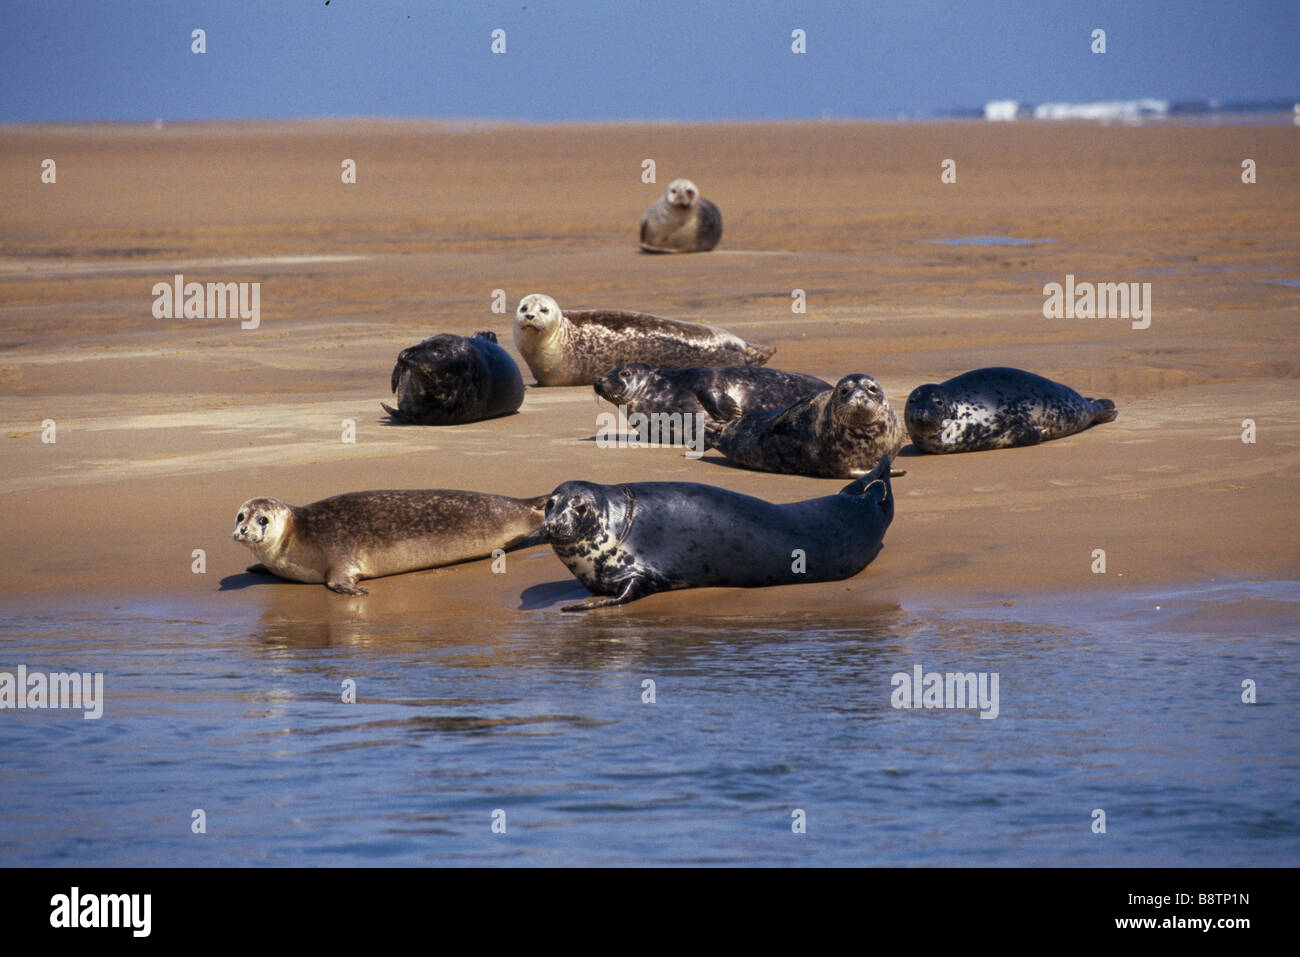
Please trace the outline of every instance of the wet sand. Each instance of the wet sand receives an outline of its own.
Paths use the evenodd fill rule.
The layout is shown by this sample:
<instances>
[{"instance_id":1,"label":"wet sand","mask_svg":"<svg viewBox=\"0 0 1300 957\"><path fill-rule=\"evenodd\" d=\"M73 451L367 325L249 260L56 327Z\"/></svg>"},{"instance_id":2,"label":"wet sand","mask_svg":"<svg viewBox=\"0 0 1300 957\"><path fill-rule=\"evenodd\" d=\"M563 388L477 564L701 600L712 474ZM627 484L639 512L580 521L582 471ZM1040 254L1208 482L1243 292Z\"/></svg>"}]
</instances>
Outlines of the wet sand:
<instances>
[{"instance_id":1,"label":"wet sand","mask_svg":"<svg viewBox=\"0 0 1300 957\"><path fill-rule=\"evenodd\" d=\"M877 376L900 413L909 389L984 365L1017 365L1118 403L1118 421L1040 447L956 456L902 456L895 520L877 560L852 581L762 590L711 590L655 596L636 606L640 614L849 614L887 604L1014 600L1033 593L1117 589L1229 579L1290 579L1300 572L1297 316L1297 238L1300 208L1295 130L1284 126L1113 126L1031 123L668 125L448 128L427 122L8 127L0 133L0 177L19 186L0 199L0 499L12 542L0 558L6 603L100 601L143 596L229 608L263 602L287 617L341 611L367 619L411 612L498 622L585 595L547 547L512 553L504 576L482 562L373 581L367 600L241 574L253 556L229 538L236 506L256 494L302 503L356 488L446 487L535 496L568 479L702 481L782 502L831 493L844 482L743 472L710 453L696 462L674 449L601 449L591 440L604 405L587 388L530 388L519 415L455 428L392 427L381 410L395 353L429 334L493 329L513 355L510 314L521 295L539 290L574 308L615 306L716 323L779 350L770 365L834 378L859 370ZM717 252L676 258L636 253L638 217L674 175L690 175L722 209L726 232ZM244 331L234 319L154 319L152 285L179 273L198 282L261 282L261 327ZM1069 274L1084 282L1151 282L1151 328L1135 331L1125 319L1045 320L1042 287ZM1018 246L945 245L935 239L990 235L1041 240ZM1257 160L1259 183L1240 183L1242 158ZM57 184L39 183L43 158L57 159ZM641 183L642 159L656 159L659 184ZM340 183L342 159L357 160L357 184ZM942 159L956 159L958 183L940 183ZM807 314L791 313L794 288L807 291ZM356 420L356 443L341 442L342 420ZM1106 549L1107 573L1092 574L1095 548ZM192 549L206 551L206 573L192 573ZM57 443L41 442L44 419L56 421ZM491 311L495 289L505 290L508 314ZM1256 422L1257 442L1242 443L1242 420Z\"/></svg>"}]
</instances>

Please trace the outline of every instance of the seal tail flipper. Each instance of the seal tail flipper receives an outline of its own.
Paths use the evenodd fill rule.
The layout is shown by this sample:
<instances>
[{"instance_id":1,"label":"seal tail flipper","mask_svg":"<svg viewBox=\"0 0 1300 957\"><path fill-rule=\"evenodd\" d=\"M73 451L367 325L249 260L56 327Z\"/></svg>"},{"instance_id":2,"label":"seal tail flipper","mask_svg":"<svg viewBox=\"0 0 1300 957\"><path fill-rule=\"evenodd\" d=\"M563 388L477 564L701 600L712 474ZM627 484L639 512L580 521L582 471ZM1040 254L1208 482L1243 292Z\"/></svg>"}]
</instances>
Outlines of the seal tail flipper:
<instances>
[{"instance_id":1,"label":"seal tail flipper","mask_svg":"<svg viewBox=\"0 0 1300 957\"><path fill-rule=\"evenodd\" d=\"M1107 399L1102 399L1088 398L1088 400L1099 407L1092 424L1099 424L1114 421L1117 416L1117 411L1114 401Z\"/></svg>"},{"instance_id":2,"label":"seal tail flipper","mask_svg":"<svg viewBox=\"0 0 1300 957\"><path fill-rule=\"evenodd\" d=\"M539 527L507 547L511 549L531 547L548 544L548 539L543 528ZM539 519L544 518L545 506L551 495L546 494L518 501L536 513Z\"/></svg>"},{"instance_id":3,"label":"seal tail flipper","mask_svg":"<svg viewBox=\"0 0 1300 957\"><path fill-rule=\"evenodd\" d=\"M775 346L765 346L747 343L744 350L744 359L746 365L764 365L777 351Z\"/></svg>"},{"instance_id":4,"label":"seal tail flipper","mask_svg":"<svg viewBox=\"0 0 1300 957\"><path fill-rule=\"evenodd\" d=\"M891 468L891 460L888 455L884 455L872 470L840 490L840 494L857 495L865 494L869 488L878 483L883 483L887 498L891 493L890 478L894 472Z\"/></svg>"},{"instance_id":5,"label":"seal tail flipper","mask_svg":"<svg viewBox=\"0 0 1300 957\"><path fill-rule=\"evenodd\" d=\"M703 423L704 433L704 441L705 447L711 449L717 447L716 441L725 427L726 423L718 420L710 420Z\"/></svg>"}]
</instances>

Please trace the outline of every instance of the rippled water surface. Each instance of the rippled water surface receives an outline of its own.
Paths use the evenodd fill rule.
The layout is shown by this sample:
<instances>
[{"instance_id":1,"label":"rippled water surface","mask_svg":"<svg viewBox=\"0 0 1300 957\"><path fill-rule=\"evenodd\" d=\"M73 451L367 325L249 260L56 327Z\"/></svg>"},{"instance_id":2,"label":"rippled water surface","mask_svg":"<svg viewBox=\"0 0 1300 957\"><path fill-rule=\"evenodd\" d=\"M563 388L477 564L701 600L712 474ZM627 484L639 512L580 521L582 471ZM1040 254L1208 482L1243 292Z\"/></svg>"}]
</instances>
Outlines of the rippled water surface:
<instances>
[{"instance_id":1,"label":"rippled water surface","mask_svg":"<svg viewBox=\"0 0 1300 957\"><path fill-rule=\"evenodd\" d=\"M522 614L510 631L466 623L204 619L163 606L127 606L109 613L11 613L0 626L0 669L103 671L106 706L97 722L73 712L0 710L0 863L54 865L796 864L823 865L1300 864L1300 584L1291 581L978 607L884 609L863 620L698 618L674 623L629 609L596 615ZM974 710L898 710L891 706L891 675L922 669L999 674L999 716L983 721ZM1241 703L1243 679L1256 682L1258 703ZM207 834L190 831L195 808L206 813ZM340 701L344 680L356 681L356 704ZM1106 834L1092 833L1093 809L1105 810ZM806 815L806 834L792 832L795 808ZM504 811L506 834L491 831L496 810ZM643 703L645 680L654 681L655 703Z\"/></svg>"}]
</instances>

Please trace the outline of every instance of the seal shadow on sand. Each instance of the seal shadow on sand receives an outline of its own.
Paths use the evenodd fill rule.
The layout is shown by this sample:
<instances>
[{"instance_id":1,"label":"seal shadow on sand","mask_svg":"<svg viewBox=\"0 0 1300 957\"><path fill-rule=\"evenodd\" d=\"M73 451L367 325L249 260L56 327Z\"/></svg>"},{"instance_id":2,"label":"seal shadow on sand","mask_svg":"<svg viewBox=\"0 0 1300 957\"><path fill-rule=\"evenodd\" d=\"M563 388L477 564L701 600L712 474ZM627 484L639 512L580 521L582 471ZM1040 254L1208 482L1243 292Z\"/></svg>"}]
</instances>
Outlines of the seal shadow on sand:
<instances>
[{"instance_id":1,"label":"seal shadow on sand","mask_svg":"<svg viewBox=\"0 0 1300 957\"><path fill-rule=\"evenodd\" d=\"M593 597L593 593L575 579L569 579L542 583L528 587L520 595L520 602L516 610L547 610L562 604L573 604Z\"/></svg>"},{"instance_id":2,"label":"seal shadow on sand","mask_svg":"<svg viewBox=\"0 0 1300 957\"><path fill-rule=\"evenodd\" d=\"M282 578L271 573L257 573L245 571L244 572L228 575L220 579L218 590L222 592L239 590L258 585L270 585L278 583L299 584L306 584Z\"/></svg>"},{"instance_id":3,"label":"seal shadow on sand","mask_svg":"<svg viewBox=\"0 0 1300 957\"><path fill-rule=\"evenodd\" d=\"M430 425L423 423L395 421L389 414L384 413L371 420L371 424L401 429L415 428L440 429L453 429L465 426L470 426L518 415L520 411L515 411L465 422Z\"/></svg>"}]
</instances>

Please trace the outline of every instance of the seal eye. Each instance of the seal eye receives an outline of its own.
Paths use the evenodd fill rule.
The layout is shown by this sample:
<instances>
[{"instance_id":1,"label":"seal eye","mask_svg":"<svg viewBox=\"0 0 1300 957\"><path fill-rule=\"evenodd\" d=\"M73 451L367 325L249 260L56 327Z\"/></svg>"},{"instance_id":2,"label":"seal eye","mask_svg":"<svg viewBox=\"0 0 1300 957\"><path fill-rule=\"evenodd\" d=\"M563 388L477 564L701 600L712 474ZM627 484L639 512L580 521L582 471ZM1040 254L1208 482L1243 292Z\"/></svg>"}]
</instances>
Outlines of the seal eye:
<instances>
[{"instance_id":1,"label":"seal eye","mask_svg":"<svg viewBox=\"0 0 1300 957\"><path fill-rule=\"evenodd\" d=\"M268 518L264 516L260 516L257 520L257 522L260 526L264 527L268 525Z\"/></svg>"},{"instance_id":2,"label":"seal eye","mask_svg":"<svg viewBox=\"0 0 1300 957\"><path fill-rule=\"evenodd\" d=\"M541 306L539 311L544 314L549 313L549 307L543 306Z\"/></svg>"},{"instance_id":3,"label":"seal eye","mask_svg":"<svg viewBox=\"0 0 1300 957\"><path fill-rule=\"evenodd\" d=\"M237 515L236 523L241 525L244 521L244 516L242 512Z\"/></svg>"}]
</instances>

